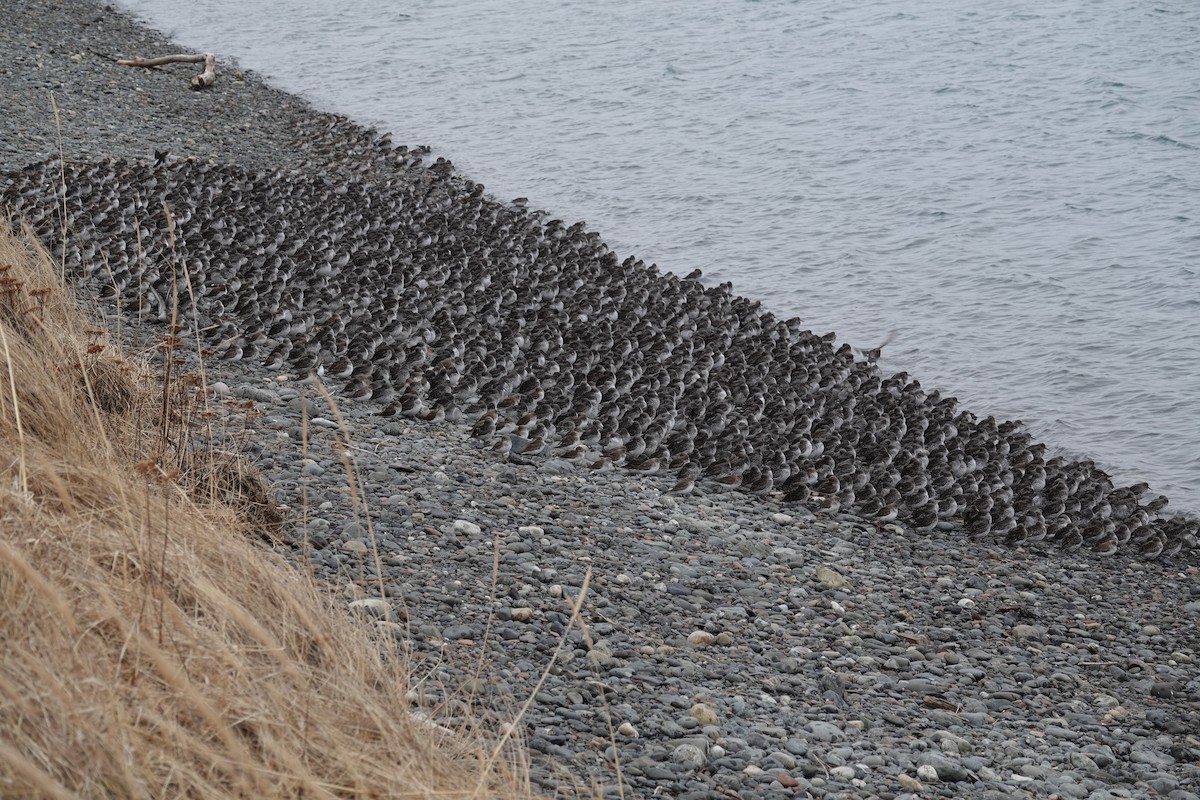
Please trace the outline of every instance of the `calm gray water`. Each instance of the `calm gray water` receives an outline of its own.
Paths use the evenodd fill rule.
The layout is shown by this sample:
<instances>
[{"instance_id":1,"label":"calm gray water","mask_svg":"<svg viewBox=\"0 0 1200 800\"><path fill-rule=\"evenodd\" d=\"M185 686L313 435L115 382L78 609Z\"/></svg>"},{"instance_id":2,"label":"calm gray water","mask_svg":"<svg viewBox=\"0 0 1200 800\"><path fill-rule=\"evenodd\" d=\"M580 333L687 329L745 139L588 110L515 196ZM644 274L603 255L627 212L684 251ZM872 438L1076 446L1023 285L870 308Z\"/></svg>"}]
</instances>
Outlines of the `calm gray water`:
<instances>
[{"instance_id":1,"label":"calm gray water","mask_svg":"<svg viewBox=\"0 0 1200 800\"><path fill-rule=\"evenodd\" d=\"M393 131L400 142L429 144L502 199L520 196L566 220L585 219L623 256L632 253L680 275L700 266L708 282L732 281L736 291L861 347L873 347L894 331L881 364L951 392L976 412L1022 419L1047 442L1075 455L1090 455L1124 480L1148 479L1181 510L1200 510L1200 30L1200 5L1193 0L1099 0L870 2L701 0L529 2L525 0L431 0L401 4L384 0L124 0L124 5L184 43L234 58L323 107Z\"/></svg>"}]
</instances>

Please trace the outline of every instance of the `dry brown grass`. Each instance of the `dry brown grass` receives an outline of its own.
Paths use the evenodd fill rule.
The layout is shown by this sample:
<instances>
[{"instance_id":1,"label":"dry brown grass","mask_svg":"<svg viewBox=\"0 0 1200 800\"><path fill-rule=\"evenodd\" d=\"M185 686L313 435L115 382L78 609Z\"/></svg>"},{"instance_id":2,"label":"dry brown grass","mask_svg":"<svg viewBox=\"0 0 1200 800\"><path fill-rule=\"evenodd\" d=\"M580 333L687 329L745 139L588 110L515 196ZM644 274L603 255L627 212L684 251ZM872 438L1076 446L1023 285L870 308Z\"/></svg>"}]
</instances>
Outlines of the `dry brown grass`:
<instances>
[{"instance_id":1,"label":"dry brown grass","mask_svg":"<svg viewBox=\"0 0 1200 800\"><path fill-rule=\"evenodd\" d=\"M253 475L227 456L190 452L191 427L201 416L195 384L171 375L168 384L105 339L58 284L53 264L0 221L0 797L326 797L529 797L529 783L512 751L495 760L492 745L415 721L408 710L403 658L384 660L366 631L320 595L310 581L244 535L271 522Z\"/></svg>"}]
</instances>

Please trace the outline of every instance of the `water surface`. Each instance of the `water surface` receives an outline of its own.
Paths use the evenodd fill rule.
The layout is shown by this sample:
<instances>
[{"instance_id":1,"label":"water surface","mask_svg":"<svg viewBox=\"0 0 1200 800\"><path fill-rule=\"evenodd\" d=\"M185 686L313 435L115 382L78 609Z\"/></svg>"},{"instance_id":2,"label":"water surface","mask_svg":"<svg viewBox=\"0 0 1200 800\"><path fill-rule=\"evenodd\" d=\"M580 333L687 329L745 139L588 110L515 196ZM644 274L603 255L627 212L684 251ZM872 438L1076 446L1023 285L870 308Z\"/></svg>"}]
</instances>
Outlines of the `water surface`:
<instances>
[{"instance_id":1,"label":"water surface","mask_svg":"<svg viewBox=\"0 0 1200 800\"><path fill-rule=\"evenodd\" d=\"M1180 509L1200 510L1200 243L1200 46L1200 4L1125 0L964 3L686 0L533 3L523 0L328 3L323 0L124 0L123 4L185 44L230 56L323 107L394 132L397 141L429 144L502 199L520 196L566 220L585 219L622 255L634 254L682 275L699 266L708 282L732 281L736 291L862 348L893 335L881 364L951 393L978 413L1023 419L1043 440L1070 453L1093 457L1124 481L1147 479Z\"/></svg>"}]
</instances>

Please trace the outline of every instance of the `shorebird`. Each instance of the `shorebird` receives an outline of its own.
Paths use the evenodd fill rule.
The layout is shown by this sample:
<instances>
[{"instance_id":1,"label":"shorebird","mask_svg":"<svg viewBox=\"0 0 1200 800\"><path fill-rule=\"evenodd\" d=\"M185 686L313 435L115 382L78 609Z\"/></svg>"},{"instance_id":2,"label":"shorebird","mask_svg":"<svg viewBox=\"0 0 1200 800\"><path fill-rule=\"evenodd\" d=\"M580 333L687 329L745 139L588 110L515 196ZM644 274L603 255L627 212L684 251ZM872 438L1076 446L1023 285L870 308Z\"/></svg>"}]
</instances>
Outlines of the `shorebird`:
<instances>
[{"instance_id":1,"label":"shorebird","mask_svg":"<svg viewBox=\"0 0 1200 800\"><path fill-rule=\"evenodd\" d=\"M1161 518L1168 502L1143 483L1121 488L1093 462L1049 455L1020 422L978 416L904 373L884 374L877 364L894 331L878 347L857 351L735 295L730 284L703 286L699 270L679 279L631 257L620 262L597 233L518 204L494 202L480 186L420 149L380 151L349 127L333 125L305 145L336 155L321 174L253 172L237 166L182 159L46 161L4 176L0 201L31 221L39 236L60 246L71 275L94 282L105 300L164 318L178 279L151 255L172 250L185 262L197 292L180 297L180 312L200 320L208 346L223 358L263 361L273 369L322 373L351 398L370 399L384 416L400 414L435 423L468 417L473 434L507 456L580 458L599 471L619 466L680 470L681 491L693 491L701 469L720 488L781 495L783 502L812 503L960 535L1013 542L1052 541L1063 547L1164 559L1196 542L1190 524ZM161 219L136 213L165 203L172 209L174 231Z\"/></svg>"}]
</instances>

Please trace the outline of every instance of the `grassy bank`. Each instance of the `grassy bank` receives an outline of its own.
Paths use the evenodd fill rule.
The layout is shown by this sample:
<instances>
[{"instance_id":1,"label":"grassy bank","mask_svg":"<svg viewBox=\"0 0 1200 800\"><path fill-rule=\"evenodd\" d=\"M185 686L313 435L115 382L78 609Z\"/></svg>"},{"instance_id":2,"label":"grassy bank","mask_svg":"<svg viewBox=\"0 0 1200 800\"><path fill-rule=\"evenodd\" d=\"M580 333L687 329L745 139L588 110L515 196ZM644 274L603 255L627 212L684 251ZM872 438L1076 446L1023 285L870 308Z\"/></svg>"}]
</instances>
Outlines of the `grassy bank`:
<instances>
[{"instance_id":1,"label":"grassy bank","mask_svg":"<svg viewBox=\"0 0 1200 800\"><path fill-rule=\"evenodd\" d=\"M124 353L61 286L53 263L0 220L0 538L0 797L526 797L530 788L511 752L497 753L490 743L417 721L405 701L408 679L402 653L385 660L366 623L356 625L303 575L254 541L274 525L266 487L237 456L193 444L211 420L201 379L147 366L150 360ZM185 346L182 340L161 339L160 348Z\"/></svg>"}]
</instances>

